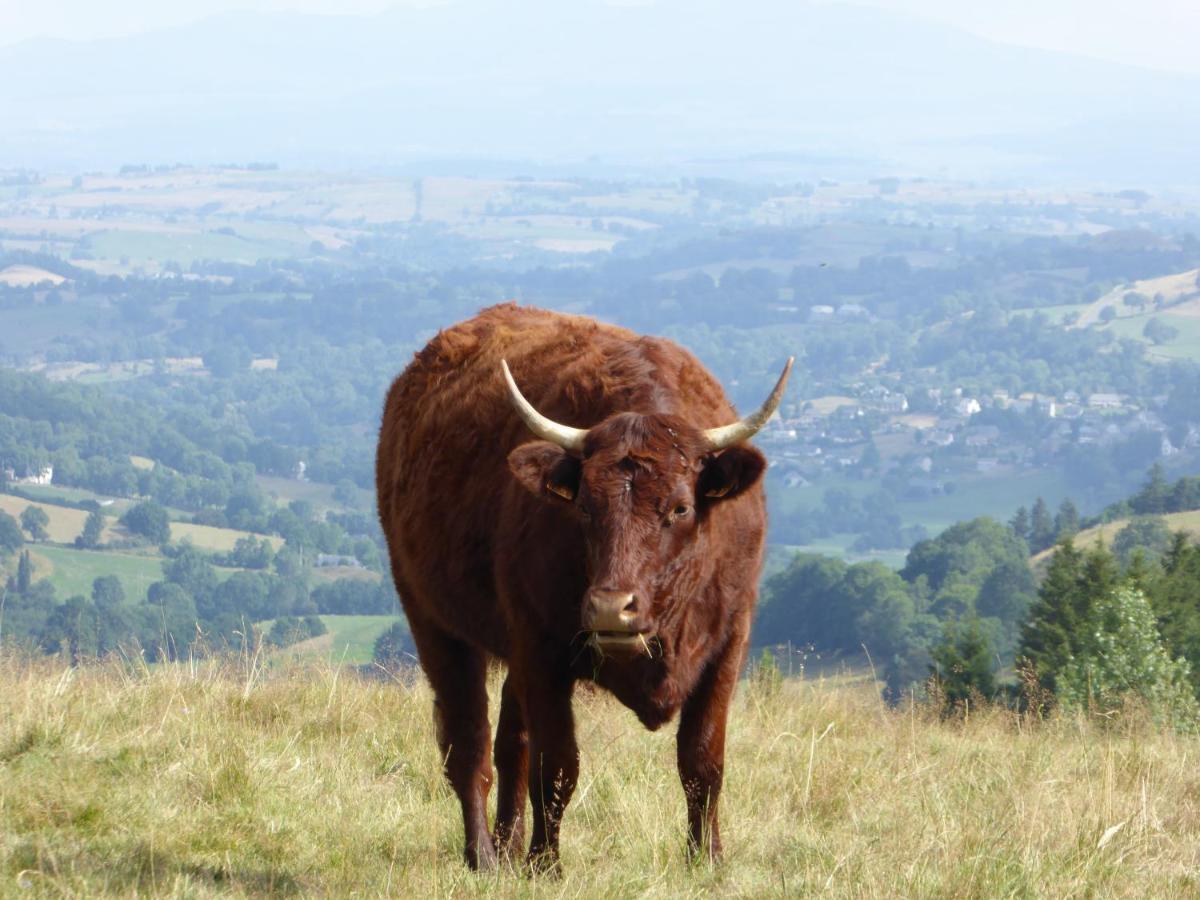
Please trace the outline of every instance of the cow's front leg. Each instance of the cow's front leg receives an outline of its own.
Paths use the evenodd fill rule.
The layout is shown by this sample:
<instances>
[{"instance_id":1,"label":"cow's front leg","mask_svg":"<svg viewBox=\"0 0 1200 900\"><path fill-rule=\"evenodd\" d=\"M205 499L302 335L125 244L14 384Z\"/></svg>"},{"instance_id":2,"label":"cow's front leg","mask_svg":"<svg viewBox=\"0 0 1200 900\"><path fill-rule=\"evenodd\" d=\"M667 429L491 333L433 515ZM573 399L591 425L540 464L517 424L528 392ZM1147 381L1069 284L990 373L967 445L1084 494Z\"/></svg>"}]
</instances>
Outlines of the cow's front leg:
<instances>
[{"instance_id":1,"label":"cow's front leg","mask_svg":"<svg viewBox=\"0 0 1200 900\"><path fill-rule=\"evenodd\" d=\"M683 708L677 738L677 763L687 805L689 851L694 857L705 852L710 859L719 859L721 852L718 812L718 802L723 780L725 735L729 709L745 652L745 636L735 635L721 654L710 663Z\"/></svg>"},{"instance_id":2,"label":"cow's front leg","mask_svg":"<svg viewBox=\"0 0 1200 900\"><path fill-rule=\"evenodd\" d=\"M528 860L534 871L557 871L559 867L559 830L563 814L576 786L580 767L571 706L573 679L563 671L554 672L526 670L520 679L519 689L522 710L529 735L529 793L532 809L532 834Z\"/></svg>"}]
</instances>

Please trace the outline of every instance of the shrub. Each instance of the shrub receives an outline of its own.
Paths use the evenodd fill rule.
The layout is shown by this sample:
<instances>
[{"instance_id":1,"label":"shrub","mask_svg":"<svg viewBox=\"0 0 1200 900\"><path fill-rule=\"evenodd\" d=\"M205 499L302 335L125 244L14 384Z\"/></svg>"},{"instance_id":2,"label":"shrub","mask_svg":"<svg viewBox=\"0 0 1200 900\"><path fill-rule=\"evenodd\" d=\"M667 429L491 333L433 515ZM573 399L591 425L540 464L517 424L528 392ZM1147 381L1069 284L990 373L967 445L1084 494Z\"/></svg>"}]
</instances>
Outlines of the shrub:
<instances>
[{"instance_id":1,"label":"shrub","mask_svg":"<svg viewBox=\"0 0 1200 900\"><path fill-rule=\"evenodd\" d=\"M164 544L169 542L171 537L169 517L165 509L152 501L145 501L130 508L120 519L120 524L133 534L146 538L156 544Z\"/></svg>"},{"instance_id":2,"label":"shrub","mask_svg":"<svg viewBox=\"0 0 1200 900\"><path fill-rule=\"evenodd\" d=\"M1096 599L1089 628L1081 637L1079 652L1070 658L1058 677L1057 694L1062 705L1107 715L1118 713L1131 701L1144 703L1156 721L1184 730L1193 730L1200 721L1200 709L1189 683L1189 666L1185 659L1171 659L1161 641L1149 602L1139 589L1122 587Z\"/></svg>"}]
</instances>

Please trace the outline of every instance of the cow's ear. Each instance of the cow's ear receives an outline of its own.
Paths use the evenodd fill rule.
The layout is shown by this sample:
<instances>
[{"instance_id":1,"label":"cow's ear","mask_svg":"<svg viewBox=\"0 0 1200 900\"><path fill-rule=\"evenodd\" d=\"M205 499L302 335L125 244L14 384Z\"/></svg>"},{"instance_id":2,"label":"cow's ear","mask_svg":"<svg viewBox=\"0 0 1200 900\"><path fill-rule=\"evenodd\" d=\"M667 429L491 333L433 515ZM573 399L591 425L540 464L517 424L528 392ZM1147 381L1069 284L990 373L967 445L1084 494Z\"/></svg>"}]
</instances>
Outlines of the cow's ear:
<instances>
[{"instance_id":1,"label":"cow's ear","mask_svg":"<svg viewBox=\"0 0 1200 900\"><path fill-rule=\"evenodd\" d=\"M711 503L734 498L757 483L766 467L766 460L762 453L752 446L742 445L729 448L706 460L698 480L696 495L698 504Z\"/></svg>"},{"instance_id":2,"label":"cow's ear","mask_svg":"<svg viewBox=\"0 0 1200 900\"><path fill-rule=\"evenodd\" d=\"M508 465L517 480L528 490L536 495L550 499L568 502L573 501L578 491L581 471L581 462L553 443L542 441L536 441L519 446L508 455Z\"/></svg>"}]
</instances>

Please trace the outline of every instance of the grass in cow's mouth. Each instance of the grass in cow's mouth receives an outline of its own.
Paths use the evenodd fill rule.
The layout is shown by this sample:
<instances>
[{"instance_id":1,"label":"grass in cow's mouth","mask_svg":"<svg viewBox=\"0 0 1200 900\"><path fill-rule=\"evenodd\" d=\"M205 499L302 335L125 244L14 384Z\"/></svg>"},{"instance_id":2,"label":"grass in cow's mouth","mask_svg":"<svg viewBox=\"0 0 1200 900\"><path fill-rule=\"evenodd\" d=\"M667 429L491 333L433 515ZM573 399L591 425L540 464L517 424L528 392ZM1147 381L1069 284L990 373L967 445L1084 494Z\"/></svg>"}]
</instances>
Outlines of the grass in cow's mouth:
<instances>
[{"instance_id":1,"label":"grass in cow's mouth","mask_svg":"<svg viewBox=\"0 0 1200 900\"><path fill-rule=\"evenodd\" d=\"M606 648L630 648L637 647L648 657L654 658L656 648L660 645L654 637L647 638L646 633L633 632L599 631L592 633L588 642L602 654Z\"/></svg>"}]
</instances>

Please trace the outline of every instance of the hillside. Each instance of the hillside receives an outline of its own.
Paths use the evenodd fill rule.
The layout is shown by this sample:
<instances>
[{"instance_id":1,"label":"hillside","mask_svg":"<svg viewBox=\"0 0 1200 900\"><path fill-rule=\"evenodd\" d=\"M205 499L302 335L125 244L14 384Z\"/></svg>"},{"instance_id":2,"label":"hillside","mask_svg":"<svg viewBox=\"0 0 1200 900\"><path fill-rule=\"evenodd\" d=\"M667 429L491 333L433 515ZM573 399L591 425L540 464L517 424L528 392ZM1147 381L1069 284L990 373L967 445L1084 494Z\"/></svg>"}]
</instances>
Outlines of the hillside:
<instances>
[{"instance_id":1,"label":"hillside","mask_svg":"<svg viewBox=\"0 0 1200 900\"><path fill-rule=\"evenodd\" d=\"M683 851L684 806L674 767L673 728L649 735L609 697L582 690L576 700L583 775L563 827L564 878L531 880L509 870L487 878L470 874L460 861L461 824L457 803L443 780L432 731L429 691L422 680L365 680L342 668L265 672L243 661L130 669L110 665L71 670L46 661L28 664L6 658L0 669L0 881L35 896L223 895L562 896L1057 896L1168 897L1193 893L1200 833L1200 777L1192 761L1191 742L1129 722L1103 730L1086 721L1019 722L1001 711L973 714L967 722L941 721L919 709L885 710L871 689L825 682L750 680L742 685L731 720L722 825L727 858L719 867L687 865Z\"/></svg>"},{"instance_id":2,"label":"hillside","mask_svg":"<svg viewBox=\"0 0 1200 900\"><path fill-rule=\"evenodd\" d=\"M1152 310L1157 306L1163 311L1181 315L1197 316L1200 312L1196 307L1200 301L1199 268L1188 271L1139 280L1117 286L1096 300L1081 312L1071 327L1082 328L1098 323L1102 311L1110 306L1117 318L1130 318L1142 315L1142 309L1124 301L1128 294L1141 295Z\"/></svg>"},{"instance_id":3,"label":"hillside","mask_svg":"<svg viewBox=\"0 0 1200 900\"><path fill-rule=\"evenodd\" d=\"M1129 522L1130 518L1121 518L1082 530L1073 539L1074 545L1079 548L1087 548L1099 541L1110 548L1114 538ZM1194 538L1200 535L1200 509L1166 514L1162 516L1171 531L1184 531ZM1053 547L1033 555L1031 562L1036 566L1049 558L1055 552Z\"/></svg>"},{"instance_id":4,"label":"hillside","mask_svg":"<svg viewBox=\"0 0 1200 900\"><path fill-rule=\"evenodd\" d=\"M31 501L21 497L0 493L0 509L17 519L27 506L39 507L48 514L49 543L28 543L35 578L46 578L52 583L61 598L76 595L89 596L94 578L112 574L120 579L128 597L144 597L150 584L161 579L163 558L156 548L111 548L102 546L93 550L74 549L73 541L81 532L88 515L86 511L50 503ZM228 552L244 536L266 541L277 551L284 541L276 536L255 535L234 529L177 522L170 525L173 542L189 541L200 550L211 552ZM128 536L113 517L108 515L101 539L102 544L116 540L127 540Z\"/></svg>"}]
</instances>

